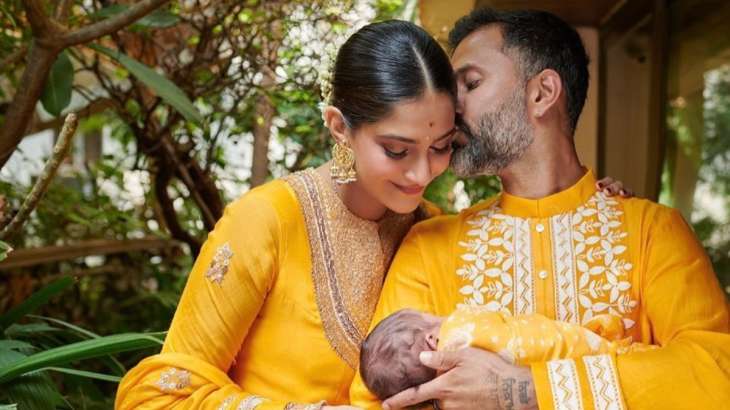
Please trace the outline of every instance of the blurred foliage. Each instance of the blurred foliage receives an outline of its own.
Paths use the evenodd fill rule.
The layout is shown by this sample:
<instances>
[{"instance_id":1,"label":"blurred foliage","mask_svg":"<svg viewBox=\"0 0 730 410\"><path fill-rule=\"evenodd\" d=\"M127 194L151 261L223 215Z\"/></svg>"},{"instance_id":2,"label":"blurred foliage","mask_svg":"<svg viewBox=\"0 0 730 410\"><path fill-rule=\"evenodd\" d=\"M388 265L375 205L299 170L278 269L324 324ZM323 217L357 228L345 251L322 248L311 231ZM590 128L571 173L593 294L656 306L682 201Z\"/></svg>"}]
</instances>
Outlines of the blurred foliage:
<instances>
[{"instance_id":1,"label":"blurred foliage","mask_svg":"<svg viewBox=\"0 0 730 410\"><path fill-rule=\"evenodd\" d=\"M692 205L691 215L686 215L700 240L706 249L726 294L730 297L730 137L730 65L725 65L705 73L705 86L701 96L697 101L680 98L670 104L668 114L669 142L662 180L661 202L674 207L682 200L689 201ZM689 178L696 178L696 189L691 192L677 192L675 183L680 178L687 178L687 175L676 175L678 156L684 156L692 165L691 169L683 168L682 172L697 172ZM680 195L691 195L691 198L680 198Z\"/></svg>"}]
</instances>

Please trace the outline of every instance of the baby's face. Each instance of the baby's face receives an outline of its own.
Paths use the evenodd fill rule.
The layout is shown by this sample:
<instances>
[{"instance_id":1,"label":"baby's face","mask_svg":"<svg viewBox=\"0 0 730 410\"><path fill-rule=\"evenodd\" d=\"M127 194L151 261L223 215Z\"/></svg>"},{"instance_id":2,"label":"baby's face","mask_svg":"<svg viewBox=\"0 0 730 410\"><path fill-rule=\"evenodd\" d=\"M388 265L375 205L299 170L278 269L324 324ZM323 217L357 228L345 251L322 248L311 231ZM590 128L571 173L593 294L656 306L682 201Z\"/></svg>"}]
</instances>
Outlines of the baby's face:
<instances>
[{"instance_id":1,"label":"baby's face","mask_svg":"<svg viewBox=\"0 0 730 410\"><path fill-rule=\"evenodd\" d=\"M436 351L438 344L438 335L444 318L425 313L414 311L414 315L409 315L407 319L416 330L415 333L415 339L411 349L412 353L417 357L423 351Z\"/></svg>"}]
</instances>

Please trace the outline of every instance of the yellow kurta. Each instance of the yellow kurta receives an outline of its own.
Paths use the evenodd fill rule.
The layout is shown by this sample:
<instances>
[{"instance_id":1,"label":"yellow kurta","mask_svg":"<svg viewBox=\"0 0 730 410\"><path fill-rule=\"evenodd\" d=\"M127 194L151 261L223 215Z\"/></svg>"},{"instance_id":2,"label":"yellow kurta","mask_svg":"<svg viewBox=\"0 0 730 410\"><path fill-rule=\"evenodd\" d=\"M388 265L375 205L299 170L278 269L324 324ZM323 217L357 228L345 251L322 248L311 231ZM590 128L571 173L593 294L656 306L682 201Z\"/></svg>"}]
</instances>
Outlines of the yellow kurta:
<instances>
[{"instance_id":1,"label":"yellow kurta","mask_svg":"<svg viewBox=\"0 0 730 410\"><path fill-rule=\"evenodd\" d=\"M115 407L119 409L299 409L313 403L343 404L348 402L348 392L357 362L362 336L368 328L383 281L384 272L400 240L413 222L415 216L388 214L379 224L354 217L339 200L330 183L311 169L252 190L227 207L224 215L210 234L194 266L171 325L161 353L143 360L123 378L118 391Z\"/></svg>"},{"instance_id":2,"label":"yellow kurta","mask_svg":"<svg viewBox=\"0 0 730 410\"><path fill-rule=\"evenodd\" d=\"M586 326L571 323L552 320L540 314L526 314L513 316L502 311L494 312L483 306L460 305L440 326L438 347L440 351L453 351L469 347L474 347L497 353L506 361L513 364L526 365L558 359L576 359L588 355L618 353L651 349L655 346L631 343L624 337L623 325L620 318L607 314L594 317Z\"/></svg>"},{"instance_id":3,"label":"yellow kurta","mask_svg":"<svg viewBox=\"0 0 730 410\"><path fill-rule=\"evenodd\" d=\"M416 225L403 242L391 266L374 319L374 324L396 310L410 307L446 316L460 304L482 306L491 310L517 314L540 313L554 320L583 325L599 314L609 314L622 318L628 335L635 342L660 345L656 350L618 355L590 355L582 358L546 361L532 365L540 409L718 409L730 407L730 342L727 303L704 250L677 211L643 199L608 198L595 190L595 178L590 170L577 184L564 191L536 201L504 194L452 216L438 217ZM350 393L353 404L375 409L379 405L357 376Z\"/></svg>"}]
</instances>

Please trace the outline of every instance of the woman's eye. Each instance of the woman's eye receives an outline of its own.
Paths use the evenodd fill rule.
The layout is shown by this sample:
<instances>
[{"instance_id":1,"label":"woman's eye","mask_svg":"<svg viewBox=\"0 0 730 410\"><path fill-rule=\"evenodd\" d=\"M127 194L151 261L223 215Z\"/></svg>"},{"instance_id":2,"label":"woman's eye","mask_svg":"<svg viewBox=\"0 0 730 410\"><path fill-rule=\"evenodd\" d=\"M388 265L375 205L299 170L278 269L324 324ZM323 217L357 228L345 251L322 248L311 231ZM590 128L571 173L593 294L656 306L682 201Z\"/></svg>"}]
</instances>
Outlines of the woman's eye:
<instances>
[{"instance_id":1,"label":"woman's eye","mask_svg":"<svg viewBox=\"0 0 730 410\"><path fill-rule=\"evenodd\" d=\"M448 143L441 147L432 147L433 150L438 154L445 154L451 152L452 148L452 146L451 142Z\"/></svg>"},{"instance_id":2,"label":"woman's eye","mask_svg":"<svg viewBox=\"0 0 730 410\"><path fill-rule=\"evenodd\" d=\"M394 151L387 149L389 148L384 148L384 150L387 156L394 159L401 159L403 158L407 155L408 151L406 150L398 151Z\"/></svg>"}]
</instances>

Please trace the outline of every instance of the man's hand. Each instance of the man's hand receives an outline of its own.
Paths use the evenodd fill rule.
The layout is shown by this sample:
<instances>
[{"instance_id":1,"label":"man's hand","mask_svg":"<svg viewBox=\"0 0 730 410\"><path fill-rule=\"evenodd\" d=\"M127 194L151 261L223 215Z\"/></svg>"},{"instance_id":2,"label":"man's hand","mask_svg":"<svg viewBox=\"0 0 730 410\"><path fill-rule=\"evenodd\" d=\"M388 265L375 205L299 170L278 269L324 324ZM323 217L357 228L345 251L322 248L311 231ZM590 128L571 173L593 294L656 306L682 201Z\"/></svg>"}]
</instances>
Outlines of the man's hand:
<instances>
[{"instance_id":1,"label":"man's hand","mask_svg":"<svg viewBox=\"0 0 730 410\"><path fill-rule=\"evenodd\" d=\"M511 365L495 354L484 350L473 348L467 348L453 352L421 352L421 360L423 364L438 371L440 376L429 382L406 390L391 397L383 403L383 410L389 410L402 408L429 400L437 400L439 409L452 410L456 409L533 410L537 409L537 400L530 368Z\"/></svg>"}]
</instances>

